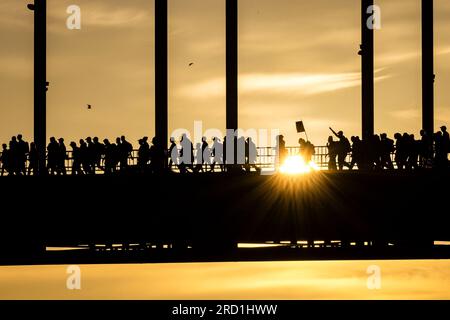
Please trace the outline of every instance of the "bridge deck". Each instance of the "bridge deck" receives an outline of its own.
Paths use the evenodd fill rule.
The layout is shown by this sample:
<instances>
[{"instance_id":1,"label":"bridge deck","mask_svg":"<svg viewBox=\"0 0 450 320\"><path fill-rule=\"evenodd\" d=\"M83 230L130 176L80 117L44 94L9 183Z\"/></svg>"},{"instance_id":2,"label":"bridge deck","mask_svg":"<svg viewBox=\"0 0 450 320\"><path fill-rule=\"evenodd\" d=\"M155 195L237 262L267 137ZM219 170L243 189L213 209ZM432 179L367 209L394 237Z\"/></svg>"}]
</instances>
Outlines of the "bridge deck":
<instances>
[{"instance_id":1,"label":"bridge deck","mask_svg":"<svg viewBox=\"0 0 450 320\"><path fill-rule=\"evenodd\" d=\"M325 245L347 248L352 242L376 247L392 245L399 247L423 247L437 241L450 241L448 205L448 172L349 172L333 173L319 172L302 176L262 176L250 174L239 175L221 174L151 176L7 177L1 180L0 189L4 203L12 204L9 210L2 210L3 231L0 236L3 249L17 256L34 254L38 248L49 247L85 246L122 244L127 251L129 244L140 244L150 249L167 246L175 250L196 249L212 253L233 248L239 243L273 243L286 242L291 244L308 243L319 240Z\"/></svg>"}]
</instances>

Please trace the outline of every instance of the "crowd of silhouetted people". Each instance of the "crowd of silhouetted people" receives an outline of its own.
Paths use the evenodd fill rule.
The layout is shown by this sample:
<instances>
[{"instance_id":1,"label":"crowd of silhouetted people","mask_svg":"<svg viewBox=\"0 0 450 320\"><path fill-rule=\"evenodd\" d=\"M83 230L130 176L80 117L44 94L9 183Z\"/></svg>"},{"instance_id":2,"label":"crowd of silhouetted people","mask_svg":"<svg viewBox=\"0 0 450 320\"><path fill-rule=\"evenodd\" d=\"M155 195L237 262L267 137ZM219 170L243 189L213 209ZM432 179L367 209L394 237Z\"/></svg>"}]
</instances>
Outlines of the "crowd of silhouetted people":
<instances>
[{"instance_id":1,"label":"crowd of silhouetted people","mask_svg":"<svg viewBox=\"0 0 450 320\"><path fill-rule=\"evenodd\" d=\"M44 160L40 158L35 144L24 141L20 134L11 138L9 145L3 144L0 158L1 170L1 175L37 175L41 169L40 160L45 162L44 168L45 172L51 175L66 175L69 167L71 175L91 175L101 172L105 174L112 174L120 172L151 173L160 173L177 168L180 173L213 172L217 170L223 172L229 169L230 158L244 171L260 171L256 164L257 160L257 147L251 138L235 138L235 144L242 147L243 153L233 151L233 155L227 157L226 136L222 144L220 138L214 137L211 145L209 145L206 137L202 137L202 142L197 144L195 150L192 143L186 134L181 135L178 145L175 138L170 138L170 146L168 150L155 137L150 142L148 136L138 140L139 147L135 156L133 146L123 135L112 142L105 138L102 142L98 137L82 139L77 143L73 141L69 144L70 150L66 147L64 138L51 137ZM136 165L130 165L132 158L136 158Z\"/></svg>"},{"instance_id":2,"label":"crowd of silhouetted people","mask_svg":"<svg viewBox=\"0 0 450 320\"><path fill-rule=\"evenodd\" d=\"M2 177L6 172L10 175L30 175L37 172L37 168L38 156L37 149L34 143L29 143L23 140L23 136L20 134L16 136L13 136L8 146L7 144L2 144L1 157L0 155L1 173ZM28 168L26 164L28 159L29 163Z\"/></svg>"},{"instance_id":3,"label":"crowd of silhouetted people","mask_svg":"<svg viewBox=\"0 0 450 320\"><path fill-rule=\"evenodd\" d=\"M386 133L378 135L373 135L372 138L364 141L357 136L352 136L349 140L342 131L336 132L330 128L337 138L336 142L332 136L329 137L327 145L329 158L328 165L328 170L342 170L345 168L352 169L356 167L363 170L373 170L394 169L394 161L398 170L412 170L424 168L448 168L448 154L450 151L450 141L449 134L446 127L442 126L438 132L430 134L423 130L420 131L420 138L417 140L413 134L403 133L404 134L396 133L394 139L390 139ZM351 161L347 162L348 155L350 155Z\"/></svg>"},{"instance_id":4,"label":"crowd of silhouetted people","mask_svg":"<svg viewBox=\"0 0 450 320\"><path fill-rule=\"evenodd\" d=\"M225 136L222 140L215 136L210 144L205 136L195 147L185 133L176 141L175 137L170 138L170 145L168 149L154 137L150 142L148 137L139 138L137 154L133 154L133 146L124 135L111 142L107 139L100 141L99 137L80 139L77 143L72 141L67 149L63 138L50 138L44 160L40 158L35 143L27 143L20 134L11 138L9 145L3 143L0 157L1 175L37 175L40 169L51 175L66 175L69 167L71 175L91 175L101 172L105 174L114 174L118 172L157 173L172 171L175 167L180 173L221 172L232 170L261 172L261 168L258 164L258 149L252 138L230 136L234 140L231 149ZM425 168L449 168L448 155L450 148L450 139L447 129L444 125L438 132L430 134L422 129L419 140L414 135L406 133L396 133L392 140L385 134L373 135L371 139L363 140L353 135L349 140L342 131L336 132L330 128L337 140L333 136L329 136L327 146L328 170L356 169L363 170L381 170L386 169L413 170ZM276 140L275 166L279 167L289 154L283 135L279 135ZM316 148L310 141L299 139L299 152L307 164L313 160ZM133 157L137 160L135 165L129 165ZM44 166L39 164L44 161Z\"/></svg>"},{"instance_id":5,"label":"crowd of silhouetted people","mask_svg":"<svg viewBox=\"0 0 450 320\"><path fill-rule=\"evenodd\" d=\"M185 173L190 172L194 173L203 172L213 172L217 170L224 172L230 170L240 170L248 172L253 170L259 173L261 169L257 166L257 161L258 153L257 148L251 137L246 138L233 136L229 137L225 136L222 141L219 137L213 137L210 145L206 137L202 137L202 141L196 144L195 149L192 142L185 133L180 138L179 146L177 146L174 136L170 140L170 146L168 151L169 163L169 168L177 167L180 173ZM233 148L229 148L227 139L233 139Z\"/></svg>"},{"instance_id":6,"label":"crowd of silhouetted people","mask_svg":"<svg viewBox=\"0 0 450 320\"><path fill-rule=\"evenodd\" d=\"M349 139L345 136L343 131L335 132L331 127L330 129L337 140L334 140L334 136L329 136L327 143L328 170L342 170L347 169L352 170L356 168L360 170L392 170L396 169L401 170L411 170L431 168L445 169L449 167L448 155L450 152L450 139L446 126L442 126L438 132L430 134L423 130L420 131L420 139L416 139L413 134L403 133L404 134L396 133L394 136L395 141L389 138L387 134L374 135L369 139L363 140L357 136L353 136ZM315 146L310 142L303 139L299 139L299 144L300 154L306 164L310 163L315 152ZM276 166L281 166L289 154L283 134L277 137L276 151L277 149Z\"/></svg>"}]
</instances>

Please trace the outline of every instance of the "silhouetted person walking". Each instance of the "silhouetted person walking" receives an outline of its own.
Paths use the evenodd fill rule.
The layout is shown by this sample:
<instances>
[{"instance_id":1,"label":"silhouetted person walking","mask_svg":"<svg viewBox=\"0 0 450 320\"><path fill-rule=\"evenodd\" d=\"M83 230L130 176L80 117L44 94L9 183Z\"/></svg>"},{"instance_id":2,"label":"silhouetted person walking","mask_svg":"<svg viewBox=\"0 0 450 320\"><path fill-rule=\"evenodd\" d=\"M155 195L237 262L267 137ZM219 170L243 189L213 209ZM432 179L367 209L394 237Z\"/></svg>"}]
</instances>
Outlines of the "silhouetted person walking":
<instances>
[{"instance_id":1,"label":"silhouetted person walking","mask_svg":"<svg viewBox=\"0 0 450 320\"><path fill-rule=\"evenodd\" d=\"M92 163L88 147L86 143L83 139L80 139L79 144L80 161L82 168L85 173L89 175L93 173L93 170L91 166Z\"/></svg>"},{"instance_id":2,"label":"silhouetted person walking","mask_svg":"<svg viewBox=\"0 0 450 320\"><path fill-rule=\"evenodd\" d=\"M47 163L48 169L51 175L57 174L58 168L59 147L58 143L54 137L50 137L50 142L47 147L47 158L48 156Z\"/></svg>"},{"instance_id":3,"label":"silhouetted person walking","mask_svg":"<svg viewBox=\"0 0 450 320\"><path fill-rule=\"evenodd\" d=\"M447 150L445 150L445 144L443 135L441 131L434 133L435 156L435 161L434 159L435 167L437 167L435 168L442 169L446 168L448 159L447 158Z\"/></svg>"},{"instance_id":4,"label":"silhouetted person walking","mask_svg":"<svg viewBox=\"0 0 450 320\"><path fill-rule=\"evenodd\" d=\"M120 168L122 172L128 168L128 159L131 155L133 148L131 144L126 140L125 136L121 136L120 141L120 146L118 143L118 148L120 160Z\"/></svg>"},{"instance_id":5,"label":"silhouetted person walking","mask_svg":"<svg viewBox=\"0 0 450 320\"><path fill-rule=\"evenodd\" d=\"M433 150L433 139L428 132L424 131L426 130L421 130L420 133L421 138L419 146L419 166L422 168L427 168L432 166Z\"/></svg>"},{"instance_id":6,"label":"silhouetted person walking","mask_svg":"<svg viewBox=\"0 0 450 320\"><path fill-rule=\"evenodd\" d=\"M9 165L9 174L12 175L19 175L20 170L19 169L20 165L19 164L20 160L19 159L19 148L18 144L17 139L14 135L9 144L9 153L8 157Z\"/></svg>"},{"instance_id":7,"label":"silhouetted person walking","mask_svg":"<svg viewBox=\"0 0 450 320\"><path fill-rule=\"evenodd\" d=\"M70 145L70 146L72 149L72 175L82 175L84 174L81 168L82 159L81 154L80 148L77 146L75 142L71 142Z\"/></svg>"},{"instance_id":8,"label":"silhouetted person walking","mask_svg":"<svg viewBox=\"0 0 450 320\"><path fill-rule=\"evenodd\" d=\"M214 172L215 166L217 163L219 166L222 173L224 171L223 152L224 147L219 138L215 137L213 139L213 145L211 151L212 160L211 167L211 172Z\"/></svg>"},{"instance_id":9,"label":"silhouetted person walking","mask_svg":"<svg viewBox=\"0 0 450 320\"><path fill-rule=\"evenodd\" d=\"M338 148L337 152L338 156L338 164L339 170L343 170L344 165L345 166L349 168L350 168L350 166L346 161L347 154L349 153L351 148L349 140L344 135L343 131L339 131L337 134L331 127L330 129L333 133L339 140Z\"/></svg>"},{"instance_id":10,"label":"silhouetted person walking","mask_svg":"<svg viewBox=\"0 0 450 320\"><path fill-rule=\"evenodd\" d=\"M115 147L115 157L117 162L116 165L117 166L121 169L121 163L123 159L123 148L121 145L122 143L120 137L117 137L114 145Z\"/></svg>"},{"instance_id":11,"label":"silhouetted person walking","mask_svg":"<svg viewBox=\"0 0 450 320\"><path fill-rule=\"evenodd\" d=\"M418 163L419 147L414 135L405 134L405 139L407 142L407 153L408 157L407 162L407 169L411 170L414 169L418 169Z\"/></svg>"},{"instance_id":12,"label":"silhouetted person walking","mask_svg":"<svg viewBox=\"0 0 450 320\"><path fill-rule=\"evenodd\" d=\"M202 145L201 143L197 143L195 148L196 152L195 161L196 163L194 167L194 172L198 173L199 171L203 172L203 168L202 164L203 162Z\"/></svg>"},{"instance_id":13,"label":"silhouetted person walking","mask_svg":"<svg viewBox=\"0 0 450 320\"><path fill-rule=\"evenodd\" d=\"M93 156L94 160L93 167L94 175L95 173L97 168L101 170L103 169L102 166L102 157L104 154L104 145L100 142L98 137L94 137L93 140L92 149L93 147Z\"/></svg>"},{"instance_id":14,"label":"silhouetted person walking","mask_svg":"<svg viewBox=\"0 0 450 320\"><path fill-rule=\"evenodd\" d=\"M30 145L29 153L28 158L29 163L28 168L28 175L34 174L32 175L38 175L39 171L39 156L37 148L34 142L31 142Z\"/></svg>"},{"instance_id":15,"label":"silhouetted person walking","mask_svg":"<svg viewBox=\"0 0 450 320\"><path fill-rule=\"evenodd\" d=\"M307 164L308 164L312 161L312 157L315 153L315 149L314 145L310 142L305 140L301 138L299 140L300 152L300 154L305 162Z\"/></svg>"},{"instance_id":16,"label":"silhouetted person walking","mask_svg":"<svg viewBox=\"0 0 450 320\"><path fill-rule=\"evenodd\" d=\"M105 174L112 174L116 172L117 160L116 153L116 149L117 147L113 144L110 143L108 139L104 139L103 143L104 143L105 160L104 167Z\"/></svg>"},{"instance_id":17,"label":"silhouetted person walking","mask_svg":"<svg viewBox=\"0 0 450 320\"><path fill-rule=\"evenodd\" d=\"M441 129L442 135L442 151L444 154L443 156L446 167L448 164L448 154L450 151L450 137L446 126L443 126L439 129Z\"/></svg>"},{"instance_id":18,"label":"silhouetted person walking","mask_svg":"<svg viewBox=\"0 0 450 320\"><path fill-rule=\"evenodd\" d=\"M96 151L97 153L96 147L91 137L87 137L85 141L86 143L86 162L90 169L90 174L95 174L96 164Z\"/></svg>"},{"instance_id":19,"label":"silhouetted person walking","mask_svg":"<svg viewBox=\"0 0 450 320\"><path fill-rule=\"evenodd\" d=\"M405 168L407 156L406 153L406 148L403 136L399 133L395 133L394 137L396 141L395 148L395 160L397 168L397 169L402 170Z\"/></svg>"},{"instance_id":20,"label":"silhouetted person walking","mask_svg":"<svg viewBox=\"0 0 450 320\"><path fill-rule=\"evenodd\" d=\"M65 161L67 157L67 152L66 147L64 143L64 139L63 138L59 138L61 139L58 139L58 150L57 169L57 173L59 174L66 175L67 172L66 171Z\"/></svg>"},{"instance_id":21,"label":"silhouetted person walking","mask_svg":"<svg viewBox=\"0 0 450 320\"><path fill-rule=\"evenodd\" d=\"M207 139L206 137L202 137L201 151L202 159L201 158L202 162L201 161L202 166L201 171L204 172L208 167L211 163L211 150L207 141Z\"/></svg>"},{"instance_id":22,"label":"silhouetted person walking","mask_svg":"<svg viewBox=\"0 0 450 320\"><path fill-rule=\"evenodd\" d=\"M223 163L223 171L221 172L226 172L228 167L227 164L228 160L227 159L227 136L224 136L223 139L222 155Z\"/></svg>"},{"instance_id":23,"label":"silhouetted person walking","mask_svg":"<svg viewBox=\"0 0 450 320\"><path fill-rule=\"evenodd\" d=\"M246 159L246 149L245 151L246 145L246 141L244 137L242 136L238 136L240 137L235 137L235 162L236 166L235 167L237 171L239 171L245 169Z\"/></svg>"},{"instance_id":24,"label":"silhouetted person walking","mask_svg":"<svg viewBox=\"0 0 450 320\"><path fill-rule=\"evenodd\" d=\"M171 170L173 165L178 166L179 164L179 154L177 146L174 137L171 137L170 140L170 146L168 151L169 157L169 170Z\"/></svg>"},{"instance_id":25,"label":"silhouetted person walking","mask_svg":"<svg viewBox=\"0 0 450 320\"><path fill-rule=\"evenodd\" d=\"M275 162L276 168L279 168L279 166L283 165L288 155L288 151L286 148L286 144L283 135L278 135L276 139L276 160Z\"/></svg>"},{"instance_id":26,"label":"silhouetted person walking","mask_svg":"<svg viewBox=\"0 0 450 320\"><path fill-rule=\"evenodd\" d=\"M193 145L189 138L188 138L186 134L183 134L180 141L181 148L180 151L180 172L182 173L186 173L188 168L192 171L193 171L194 154L193 153Z\"/></svg>"},{"instance_id":27,"label":"silhouetted person walking","mask_svg":"<svg viewBox=\"0 0 450 320\"><path fill-rule=\"evenodd\" d=\"M351 139L352 143L351 150L351 157L350 170L352 170L356 164L359 170L364 169L365 169L364 165L363 144L359 137L360 136L352 136Z\"/></svg>"},{"instance_id":28,"label":"silhouetted person walking","mask_svg":"<svg viewBox=\"0 0 450 320\"><path fill-rule=\"evenodd\" d=\"M365 151L368 152L368 153L370 161L370 169L382 170L381 162L382 150L382 145L380 137L380 136L376 135L376 134L371 137L370 142L370 147Z\"/></svg>"},{"instance_id":29,"label":"silhouetted person walking","mask_svg":"<svg viewBox=\"0 0 450 320\"><path fill-rule=\"evenodd\" d=\"M390 170L394 169L393 162L392 164L391 155L393 151L394 153L394 142L393 140L388 138L386 133L382 133L380 137L381 137L381 145L380 143L381 149L381 157L380 161L381 165L381 169L386 168Z\"/></svg>"},{"instance_id":30,"label":"silhouetted person walking","mask_svg":"<svg viewBox=\"0 0 450 320\"><path fill-rule=\"evenodd\" d=\"M246 138L245 150L246 164L245 168L247 172L250 172L253 167L257 173L261 171L256 165L257 159L258 154L256 145L253 141L251 137Z\"/></svg>"},{"instance_id":31,"label":"silhouetted person walking","mask_svg":"<svg viewBox=\"0 0 450 320\"><path fill-rule=\"evenodd\" d=\"M332 136L329 136L328 139L327 145L329 161L328 162L328 170L337 170L337 166L336 161L337 153L338 149L337 142L334 141Z\"/></svg>"},{"instance_id":32,"label":"silhouetted person walking","mask_svg":"<svg viewBox=\"0 0 450 320\"><path fill-rule=\"evenodd\" d=\"M20 134L18 134L17 139L17 157L18 164L17 162L18 168L18 173L21 175L26 175L26 166L27 156L29 152L29 144L25 141L23 140L23 136Z\"/></svg>"},{"instance_id":33,"label":"silhouetted person walking","mask_svg":"<svg viewBox=\"0 0 450 320\"><path fill-rule=\"evenodd\" d=\"M149 152L150 154L150 167L151 173L162 173L166 167L166 151L162 144L160 143L156 137L152 137L152 145Z\"/></svg>"},{"instance_id":34,"label":"silhouetted person walking","mask_svg":"<svg viewBox=\"0 0 450 320\"><path fill-rule=\"evenodd\" d=\"M2 177L5 173L6 172L9 176L10 172L10 150L8 150L8 148L7 144L2 144L2 152L0 157L1 169L1 175Z\"/></svg>"},{"instance_id":35,"label":"silhouetted person walking","mask_svg":"<svg viewBox=\"0 0 450 320\"><path fill-rule=\"evenodd\" d=\"M138 156L137 163L139 171L142 173L146 172L147 166L150 159L150 147L148 143L148 137L145 137L137 141L139 142Z\"/></svg>"}]
</instances>

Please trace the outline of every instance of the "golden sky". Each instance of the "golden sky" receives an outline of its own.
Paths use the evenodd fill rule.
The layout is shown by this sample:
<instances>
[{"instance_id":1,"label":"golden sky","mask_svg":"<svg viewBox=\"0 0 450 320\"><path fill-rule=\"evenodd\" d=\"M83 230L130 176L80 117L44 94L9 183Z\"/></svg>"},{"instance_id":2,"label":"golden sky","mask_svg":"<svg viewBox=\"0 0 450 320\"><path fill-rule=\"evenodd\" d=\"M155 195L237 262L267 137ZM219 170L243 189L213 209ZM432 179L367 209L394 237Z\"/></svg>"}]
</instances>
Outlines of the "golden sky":
<instances>
[{"instance_id":1,"label":"golden sky","mask_svg":"<svg viewBox=\"0 0 450 320\"><path fill-rule=\"evenodd\" d=\"M81 290L67 290L67 266L0 267L0 299L182 299L305 299L450 299L450 262L443 260L427 261L415 260L411 261L351 261L295 262L233 263L112 265L81 265ZM377 265L381 272L381 288L369 290L367 286L368 266Z\"/></svg>"},{"instance_id":2,"label":"golden sky","mask_svg":"<svg viewBox=\"0 0 450 320\"><path fill-rule=\"evenodd\" d=\"M357 54L360 41L359 0L330 1L326 0L305 1L299 0L239 0L240 89L239 124L244 129L255 128L280 129L287 137L288 145L297 141L294 122L303 119L310 138L317 146L325 143L329 126L343 130L349 135L360 134L360 58ZM140 136L152 136L154 128L153 0L49 0L48 59L48 79L50 83L48 94L48 136L64 136L67 140L94 135L111 138L125 133L134 144ZM224 0L170 0L169 11L170 27L170 100L169 104L170 131L180 127L192 130L194 120L203 121L203 127L225 129L225 31ZM421 124L420 25L420 0L378 0L382 15L382 28L376 32L376 132L408 131L417 134ZM0 141L4 142L12 135L21 132L30 140L32 133L33 60L32 15L26 8L27 0L2 0L0 4L0 88ZM446 86L450 81L450 1L435 0L436 50L436 127L450 122L450 92ZM68 30L65 23L68 16L66 9L71 3L81 7L81 30ZM92 104L93 110L87 110L86 104Z\"/></svg>"},{"instance_id":3,"label":"golden sky","mask_svg":"<svg viewBox=\"0 0 450 320\"><path fill-rule=\"evenodd\" d=\"M297 142L294 121L303 119L309 136L316 145L325 144L329 126L343 130L349 135L360 134L360 58L357 54L360 41L359 0L239 0L240 91L239 122L243 129L256 128L279 129L286 134L288 145ZM365 288L367 262L313 262L98 266L82 266L84 288L77 293L65 289L65 266L21 267L0 267L0 298L51 298L222 299L298 299L309 298L370 299L387 298L450 299L449 261L377 261L385 274L381 291L372 291ZM49 0L48 57L48 136L64 136L68 140L94 135L112 138L125 133L134 144L140 136L152 136L154 128L153 0ZM193 121L203 121L204 128L225 128L225 31L224 0L169 0L170 100L169 104L170 131L180 127L192 130ZM397 131L418 133L420 126L421 89L420 60L420 0L377 0L382 10L382 29L376 32L376 131L392 134ZM23 133L28 140L32 140L33 94L33 16L26 8L27 0L0 0L0 142L6 142L12 135ZM450 123L450 89L450 1L435 0L436 57L436 127ZM81 7L82 30L66 29L66 8L74 3ZM87 110L86 104L92 104L93 110Z\"/></svg>"}]
</instances>

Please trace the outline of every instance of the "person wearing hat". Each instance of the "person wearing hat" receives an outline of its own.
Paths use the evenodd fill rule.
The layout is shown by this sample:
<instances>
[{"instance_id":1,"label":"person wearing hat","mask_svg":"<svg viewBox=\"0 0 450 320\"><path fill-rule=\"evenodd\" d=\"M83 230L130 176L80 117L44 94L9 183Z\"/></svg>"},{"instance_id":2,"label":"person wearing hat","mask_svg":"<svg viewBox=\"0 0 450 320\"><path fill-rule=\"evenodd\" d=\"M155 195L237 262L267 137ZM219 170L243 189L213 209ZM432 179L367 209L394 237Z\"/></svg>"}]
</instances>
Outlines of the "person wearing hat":
<instances>
[{"instance_id":1,"label":"person wearing hat","mask_svg":"<svg viewBox=\"0 0 450 320\"><path fill-rule=\"evenodd\" d=\"M441 126L440 128L442 132L443 138L446 139L450 139L449 134L447 131L447 127L445 126Z\"/></svg>"},{"instance_id":2,"label":"person wearing hat","mask_svg":"<svg viewBox=\"0 0 450 320\"><path fill-rule=\"evenodd\" d=\"M445 155L445 159L448 159L448 154L450 151L450 137L446 126L441 126L442 138L442 143L443 151Z\"/></svg>"}]
</instances>

